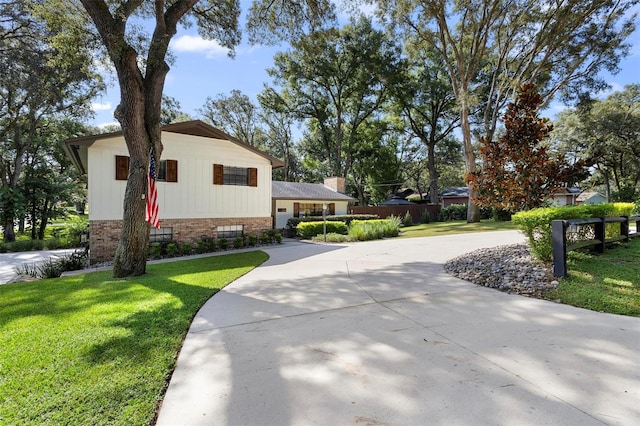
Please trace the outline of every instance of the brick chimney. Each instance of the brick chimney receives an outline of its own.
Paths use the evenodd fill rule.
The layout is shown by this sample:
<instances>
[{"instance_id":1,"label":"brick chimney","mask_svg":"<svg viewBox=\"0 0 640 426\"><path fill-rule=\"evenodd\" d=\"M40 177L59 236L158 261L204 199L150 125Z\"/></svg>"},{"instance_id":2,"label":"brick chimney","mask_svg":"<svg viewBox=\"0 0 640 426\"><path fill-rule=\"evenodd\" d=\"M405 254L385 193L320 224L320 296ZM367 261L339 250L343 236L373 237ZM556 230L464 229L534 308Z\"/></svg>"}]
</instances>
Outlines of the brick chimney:
<instances>
[{"instance_id":1,"label":"brick chimney","mask_svg":"<svg viewBox=\"0 0 640 426\"><path fill-rule=\"evenodd\" d=\"M330 189L336 192L345 194L345 178L343 177L329 177L324 179L324 185Z\"/></svg>"}]
</instances>

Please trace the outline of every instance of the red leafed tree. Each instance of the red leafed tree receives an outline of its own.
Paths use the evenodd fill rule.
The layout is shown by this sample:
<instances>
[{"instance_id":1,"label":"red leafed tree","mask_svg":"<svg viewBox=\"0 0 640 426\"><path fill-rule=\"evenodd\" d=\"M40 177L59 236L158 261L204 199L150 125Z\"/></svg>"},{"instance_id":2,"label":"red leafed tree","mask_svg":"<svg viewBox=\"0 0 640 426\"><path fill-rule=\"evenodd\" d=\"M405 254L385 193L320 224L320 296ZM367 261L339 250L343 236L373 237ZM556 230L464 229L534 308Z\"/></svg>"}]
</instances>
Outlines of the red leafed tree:
<instances>
[{"instance_id":1,"label":"red leafed tree","mask_svg":"<svg viewBox=\"0 0 640 426\"><path fill-rule=\"evenodd\" d=\"M538 116L538 111L543 99L537 92L535 84L527 83L520 87L515 101L509 104L507 113L502 117L505 125L505 131L501 138L490 140L481 137L479 151L482 163L478 171L467 176L468 183L477 189L477 196L473 199L480 207L491 207L512 212L531 209L542 206L557 190L570 186L588 176L588 161L580 160L572 164L562 155L551 156L548 147L541 142L547 138L553 127L549 120Z\"/></svg>"}]
</instances>

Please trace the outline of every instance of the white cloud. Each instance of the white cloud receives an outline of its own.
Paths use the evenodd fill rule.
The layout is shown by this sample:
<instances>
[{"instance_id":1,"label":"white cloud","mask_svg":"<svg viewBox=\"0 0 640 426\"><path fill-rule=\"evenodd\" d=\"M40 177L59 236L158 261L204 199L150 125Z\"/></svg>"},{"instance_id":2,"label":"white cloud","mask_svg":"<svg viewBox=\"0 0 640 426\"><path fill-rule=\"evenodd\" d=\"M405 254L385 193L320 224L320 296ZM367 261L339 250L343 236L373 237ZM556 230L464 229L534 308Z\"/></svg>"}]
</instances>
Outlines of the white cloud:
<instances>
[{"instance_id":1,"label":"white cloud","mask_svg":"<svg viewBox=\"0 0 640 426\"><path fill-rule=\"evenodd\" d=\"M199 36L184 35L172 40L169 46L176 51L181 52L189 52L204 53L207 59L211 59L220 56L226 56L228 53L228 49L219 45L216 41L210 40L206 40Z\"/></svg>"},{"instance_id":2,"label":"white cloud","mask_svg":"<svg viewBox=\"0 0 640 426\"><path fill-rule=\"evenodd\" d=\"M99 103L101 102L95 102L91 103L91 109L94 111L107 111L112 109L112 105L111 102Z\"/></svg>"}]
</instances>

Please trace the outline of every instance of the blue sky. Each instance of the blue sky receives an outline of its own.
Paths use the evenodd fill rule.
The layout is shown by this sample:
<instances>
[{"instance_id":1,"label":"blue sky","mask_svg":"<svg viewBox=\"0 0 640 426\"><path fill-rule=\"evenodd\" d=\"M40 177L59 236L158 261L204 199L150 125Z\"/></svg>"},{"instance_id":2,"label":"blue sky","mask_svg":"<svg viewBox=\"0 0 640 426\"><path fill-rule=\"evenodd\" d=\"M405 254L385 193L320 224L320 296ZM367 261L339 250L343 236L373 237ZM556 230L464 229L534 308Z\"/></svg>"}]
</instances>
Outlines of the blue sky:
<instances>
[{"instance_id":1,"label":"blue sky","mask_svg":"<svg viewBox=\"0 0 640 426\"><path fill-rule=\"evenodd\" d=\"M197 35L195 27L187 30L180 30L171 42L170 48L176 58L166 79L165 94L179 100L182 110L195 118L201 118L197 110L203 107L208 96L214 97L219 94L228 94L236 88L255 101L257 94L263 90L265 83L271 84L272 80L267 74L267 69L273 67L273 57L276 52L286 50L286 46L251 46L244 42L236 50L235 58L228 57L226 49L220 47L216 42L204 40ZM604 75L606 80L612 87L612 91L620 90L627 84L640 83L640 28L628 39L632 46L631 54L620 63L621 71L616 76ZM107 93L95 99L92 105L96 115L89 123L98 126L115 123L113 112L119 101L119 94L116 82L112 77ZM551 118L566 106L553 102L544 114ZM604 98L608 93L594 94Z\"/></svg>"}]
</instances>

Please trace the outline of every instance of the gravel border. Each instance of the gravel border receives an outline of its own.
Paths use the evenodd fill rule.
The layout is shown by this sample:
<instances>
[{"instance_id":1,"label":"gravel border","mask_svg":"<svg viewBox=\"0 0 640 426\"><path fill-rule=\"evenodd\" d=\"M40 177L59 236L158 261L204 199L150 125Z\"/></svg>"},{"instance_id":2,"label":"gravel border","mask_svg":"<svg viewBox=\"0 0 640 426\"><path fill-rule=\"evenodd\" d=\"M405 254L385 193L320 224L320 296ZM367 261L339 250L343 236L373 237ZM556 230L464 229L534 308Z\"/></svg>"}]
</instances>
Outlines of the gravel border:
<instances>
[{"instance_id":1,"label":"gravel border","mask_svg":"<svg viewBox=\"0 0 640 426\"><path fill-rule=\"evenodd\" d=\"M545 265L531 256L528 244L514 244L499 247L477 250L473 252L459 256L446 262L444 270L448 273L458 278L469 281L475 284L500 290L509 293L539 298L545 298L543 293L557 287L558 281L554 278L551 268Z\"/></svg>"}]
</instances>

